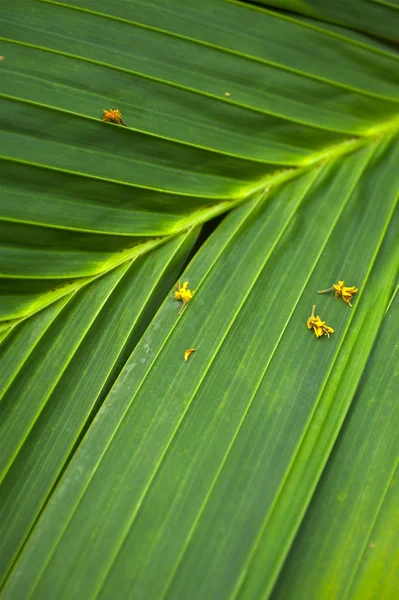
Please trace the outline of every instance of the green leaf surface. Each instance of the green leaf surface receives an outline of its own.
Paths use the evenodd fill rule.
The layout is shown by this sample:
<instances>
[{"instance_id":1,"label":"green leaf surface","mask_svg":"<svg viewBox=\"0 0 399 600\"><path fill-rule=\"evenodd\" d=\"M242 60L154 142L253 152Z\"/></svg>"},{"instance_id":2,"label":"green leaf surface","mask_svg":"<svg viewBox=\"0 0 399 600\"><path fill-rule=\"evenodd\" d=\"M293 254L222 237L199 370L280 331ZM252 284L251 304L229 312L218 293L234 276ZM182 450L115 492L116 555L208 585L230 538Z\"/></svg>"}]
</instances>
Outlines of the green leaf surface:
<instances>
[{"instance_id":1,"label":"green leaf surface","mask_svg":"<svg viewBox=\"0 0 399 600\"><path fill-rule=\"evenodd\" d=\"M178 270L196 238L195 231L165 245L133 263L118 268L80 291L66 303L63 299L17 327L1 347L7 381L1 381L3 401L0 407L2 438L1 449L3 476L1 515L1 553L8 559L2 561L1 580L26 536L62 469L84 425L96 404L120 355L135 346L163 295L169 290ZM86 313L91 319L88 329L86 320L76 321L76 315ZM55 360L63 363L64 371L60 374ZM61 337L63 344L62 353L57 343ZM90 311L82 310L87 303L92 307ZM6 392L7 386L12 376L13 382ZM65 334L65 330L70 332L70 341ZM34 379L37 386L31 386Z\"/></svg>"},{"instance_id":2,"label":"green leaf surface","mask_svg":"<svg viewBox=\"0 0 399 600\"><path fill-rule=\"evenodd\" d=\"M350 590L351 596L357 600L362 598L370 600L377 595L388 598L394 597L398 588L399 556L397 538L397 532L399 524L397 505L399 500L398 487L398 470L396 470L380 510L375 524L370 536L370 543L363 556Z\"/></svg>"},{"instance_id":3,"label":"green leaf surface","mask_svg":"<svg viewBox=\"0 0 399 600\"><path fill-rule=\"evenodd\" d=\"M9 278L0 278L0 308L3 312L2 316L9 320L0 323L6 328L18 321L60 298L85 286L98 276L103 274L104 265L98 260L102 253L80 248L78 244L86 244L94 239L76 237L68 231L64 236L55 231L33 229L28 225L3 224L6 238L21 230L27 234L28 228L34 236L27 235L27 241L31 242L35 237L39 245L28 243L17 245L17 237L14 244L7 244L3 245L4 253L8 260L4 260L5 270L11 271ZM159 238L120 249L115 255L108 254L108 270L128 262L158 246L163 241ZM75 258L75 264L73 269L82 268L94 271L101 266L101 271L92 277L81 277L73 279L65 279L66 272L61 270L62 266L66 267L67 263L64 259L64 251ZM76 243L77 247L65 251L67 239ZM25 277L19 279L15 269L20 269ZM55 275L59 275L58 279L51 279ZM24 266L29 271L22 271Z\"/></svg>"},{"instance_id":4,"label":"green leaf surface","mask_svg":"<svg viewBox=\"0 0 399 600\"><path fill-rule=\"evenodd\" d=\"M395 518L394 408L377 374L395 364L384 359L392 340L398 270L399 58L393 38L395 8L383 2L355 2L318 5L319 14L307 11L312 2L288 3L297 14L222 0L76 0L65 2L20 0L0 6L3 37L0 42L2 141L0 178L0 381L2 505L2 599L42 598L180 600L250 600L303 593L306 598L332 580L344 599L371 597L383 580L387 595L395 587L394 560L389 522ZM330 294L316 294L339 280L359 288L350 306ZM315 303L317 313L335 332L318 340L306 324ZM180 280L196 293L182 313L170 289ZM363 499L360 509L334 499L352 482L350 493ZM103 122L103 109L119 109L127 126ZM376 485L364 488L362 478L343 475L357 469L370 469ZM357 30L345 28L361 6ZM382 388L380 411L369 395ZM349 524L331 518L334 507ZM186 362L183 357L187 348L196 348Z\"/></svg>"},{"instance_id":5,"label":"green leaf surface","mask_svg":"<svg viewBox=\"0 0 399 600\"><path fill-rule=\"evenodd\" d=\"M394 598L398 585L398 542L396 536L398 521L398 484L397 477L398 457L397 434L399 427L399 410L395 395L398 385L398 353L397 334L399 322L398 299L398 294L385 318L365 375L361 383L330 459L284 567L272 598L376 598Z\"/></svg>"},{"instance_id":6,"label":"green leaf surface","mask_svg":"<svg viewBox=\"0 0 399 600\"><path fill-rule=\"evenodd\" d=\"M49 307L47 311L38 313L32 317L27 327L23 326L13 332L6 344L0 345L0 357L2 368L0 375L0 399L2 399L5 392L33 349L41 339L48 328L71 297L70 295ZM11 330L6 332L11 335Z\"/></svg>"},{"instance_id":7,"label":"green leaf surface","mask_svg":"<svg viewBox=\"0 0 399 600\"><path fill-rule=\"evenodd\" d=\"M38 598L50 592L66 599L78 593L86 597L140 595L151 598L161 597L228 598L241 583L254 551L261 552L264 523L285 487L289 490L298 452L308 452L316 437L306 433L314 428L323 432L319 409L328 425L327 443L313 458L323 465L337 431L336 422L342 420L365 364L397 276L398 252L389 252L390 259L370 273L396 206L396 173L391 167L398 159L398 142L387 140L291 181L265 200L237 209L227 218L194 259L183 276L198 292L177 323L174 303L168 298L126 365L67 470L23 552L17 567L18 577L11 575L4 591L10 599L28 594ZM320 309L328 309L336 331L331 340L317 340L305 326L315 291L344 270L362 288L354 309L329 297L320 297ZM361 358L356 352L356 370L346 374L352 391L331 421L325 415L337 392L338 382L357 340L357 321L362 322L375 303L374 286L385 287L375 316L376 326L366 331ZM271 557L269 577L277 576L279 564L286 552L287 533L277 540L282 549ZM294 535L299 514L284 503L284 518L292 524L288 535ZM300 227L302 243L294 249L301 261L293 260L293 245ZM320 469L304 471L315 486ZM187 364L182 356L187 347L197 348ZM342 363L335 377L330 373L335 362ZM365 206L363 189L368 189L369 200ZM384 165L383 194L379 180ZM373 191L383 200L374 202ZM314 228L314 217L322 226Z\"/></svg>"}]
</instances>

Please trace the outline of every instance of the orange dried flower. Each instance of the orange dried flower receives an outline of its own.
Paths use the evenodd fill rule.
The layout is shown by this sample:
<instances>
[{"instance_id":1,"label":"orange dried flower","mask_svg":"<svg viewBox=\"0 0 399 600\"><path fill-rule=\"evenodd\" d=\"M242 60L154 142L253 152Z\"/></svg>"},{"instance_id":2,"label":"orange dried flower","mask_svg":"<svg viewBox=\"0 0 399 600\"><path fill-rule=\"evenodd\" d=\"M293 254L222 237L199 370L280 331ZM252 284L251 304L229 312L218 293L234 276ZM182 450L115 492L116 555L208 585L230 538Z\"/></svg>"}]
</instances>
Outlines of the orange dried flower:
<instances>
[{"instance_id":1,"label":"orange dried flower","mask_svg":"<svg viewBox=\"0 0 399 600\"><path fill-rule=\"evenodd\" d=\"M121 113L118 109L114 109L110 108L109 110L103 109L103 116L102 120L105 121L114 123L119 124L127 125L123 120Z\"/></svg>"}]
</instances>

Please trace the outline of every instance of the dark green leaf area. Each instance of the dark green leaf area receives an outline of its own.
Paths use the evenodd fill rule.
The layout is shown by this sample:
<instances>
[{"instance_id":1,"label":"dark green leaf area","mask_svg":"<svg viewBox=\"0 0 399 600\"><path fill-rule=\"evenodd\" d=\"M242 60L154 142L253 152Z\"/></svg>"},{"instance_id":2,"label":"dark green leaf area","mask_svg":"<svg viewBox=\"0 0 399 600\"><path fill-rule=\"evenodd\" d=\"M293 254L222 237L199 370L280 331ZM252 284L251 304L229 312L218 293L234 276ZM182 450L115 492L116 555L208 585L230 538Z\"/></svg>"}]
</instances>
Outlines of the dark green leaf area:
<instances>
[{"instance_id":1,"label":"dark green leaf area","mask_svg":"<svg viewBox=\"0 0 399 600\"><path fill-rule=\"evenodd\" d=\"M133 184L137 186L166 192L213 197L237 194L238 190L249 190L262 182L266 175L277 170L278 166L238 158L147 135L129 128L106 122L89 120L74 114L51 110L46 107L26 102L17 102L4 97L0 102L0 109L12 115L3 125L3 136L9 158L91 176Z\"/></svg>"},{"instance_id":2,"label":"dark green leaf area","mask_svg":"<svg viewBox=\"0 0 399 600\"><path fill-rule=\"evenodd\" d=\"M211 206L215 201L205 198L166 193L140 188L120 182L113 182L105 180L57 170L50 170L44 167L9 161L4 161L0 170L0 183L2 196L1 215L4 219L41 225L109 235L98 237L97 249L114 249L127 246L136 241L137 236L162 235L169 234L172 230L181 228L181 218L193 211ZM63 233L57 233L57 238L63 239ZM73 247L74 236L69 238ZM89 241L97 238L88 236ZM116 247L112 235L116 240Z\"/></svg>"},{"instance_id":3,"label":"dark green leaf area","mask_svg":"<svg viewBox=\"0 0 399 600\"><path fill-rule=\"evenodd\" d=\"M103 109L118 108L130 129L147 133L247 159L294 165L317 150L322 151L326 145L340 142L370 126L370 118L386 120L389 114L397 111L397 105L347 93L345 99L349 115L338 123L333 105L329 106L332 94L337 102L342 102L332 87L320 84L313 93L319 93L323 106L316 117L310 109L311 94L302 78L293 76L292 86L300 82L305 106L300 120L285 107L289 101L280 93L280 102L276 102L277 90L273 88L276 69L269 69L249 64L263 81L252 81L252 77L239 70L243 61L235 57L237 73L231 75L232 81L215 81L213 94L209 85L204 90L198 89L183 88L166 81L159 81L92 61L17 44L9 44L5 46L13 59L4 63L4 90L10 96L98 119L103 118ZM196 88L203 77L200 73L195 79ZM349 108L352 101L356 104L357 114ZM253 87L256 94L251 100L249 91Z\"/></svg>"}]
</instances>

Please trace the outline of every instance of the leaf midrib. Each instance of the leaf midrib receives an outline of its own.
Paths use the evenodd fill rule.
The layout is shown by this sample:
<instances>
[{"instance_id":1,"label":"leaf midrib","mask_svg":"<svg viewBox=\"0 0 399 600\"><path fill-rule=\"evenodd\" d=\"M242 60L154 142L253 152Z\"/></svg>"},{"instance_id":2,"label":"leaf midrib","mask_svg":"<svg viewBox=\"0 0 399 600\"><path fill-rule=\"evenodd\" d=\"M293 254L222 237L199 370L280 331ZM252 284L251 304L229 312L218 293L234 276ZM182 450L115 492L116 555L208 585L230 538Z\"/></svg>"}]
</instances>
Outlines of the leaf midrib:
<instances>
[{"instance_id":1,"label":"leaf midrib","mask_svg":"<svg viewBox=\"0 0 399 600\"><path fill-rule=\"evenodd\" d=\"M194 212L189 216L180 220L181 228L172 230L170 235L177 235L186 229L205 223L210 219L226 212L250 200L253 195L263 189L267 191L271 188L299 175L310 168L316 168L321 159L308 166L296 167L289 167L278 171L274 174L267 176L263 182L247 192L245 196L240 195L230 200L225 200L205 209ZM387 122L383 127L375 130L371 136L342 142L325 151L324 162L351 153L367 143L373 143L374 139L384 135L391 135L392 131L399 130L399 118ZM119 253L113 258L108 261L108 267L101 270L89 277L85 277L83 282L73 288L78 290L94 279L100 277L116 267L146 251L146 246L150 250L170 237L165 235L162 239L156 239L149 237L148 241L129 250L122 258ZM46 306L61 298L63 294L48 302L36 303L35 309L28 314L24 314L20 319L13 320L14 324L31 316ZM45 165L34 165L44 169L49 168ZM62 169L56 169L52 167L52 171L62 171ZM70 293L70 287L64 294ZM82 176L90 178L92 177L84 174ZM9 326L9 320L7 320L7 329ZM24 164L30 164L23 160ZM96 177L92 179L101 179ZM0 320L0 329L2 324Z\"/></svg>"}]
</instances>

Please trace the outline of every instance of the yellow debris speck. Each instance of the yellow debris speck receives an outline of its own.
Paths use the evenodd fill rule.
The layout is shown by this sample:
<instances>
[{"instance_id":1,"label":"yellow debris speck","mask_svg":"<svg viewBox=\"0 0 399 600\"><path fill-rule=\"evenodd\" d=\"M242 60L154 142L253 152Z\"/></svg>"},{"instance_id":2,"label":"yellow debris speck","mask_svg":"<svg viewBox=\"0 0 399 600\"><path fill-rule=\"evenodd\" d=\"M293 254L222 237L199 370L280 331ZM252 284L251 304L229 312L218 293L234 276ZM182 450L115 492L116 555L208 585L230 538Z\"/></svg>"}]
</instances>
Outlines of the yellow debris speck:
<instances>
[{"instance_id":1,"label":"yellow debris speck","mask_svg":"<svg viewBox=\"0 0 399 600\"><path fill-rule=\"evenodd\" d=\"M189 348L191 349L187 349L184 353L184 361L188 361L189 358L192 353L196 351L196 349L194 348Z\"/></svg>"}]
</instances>

